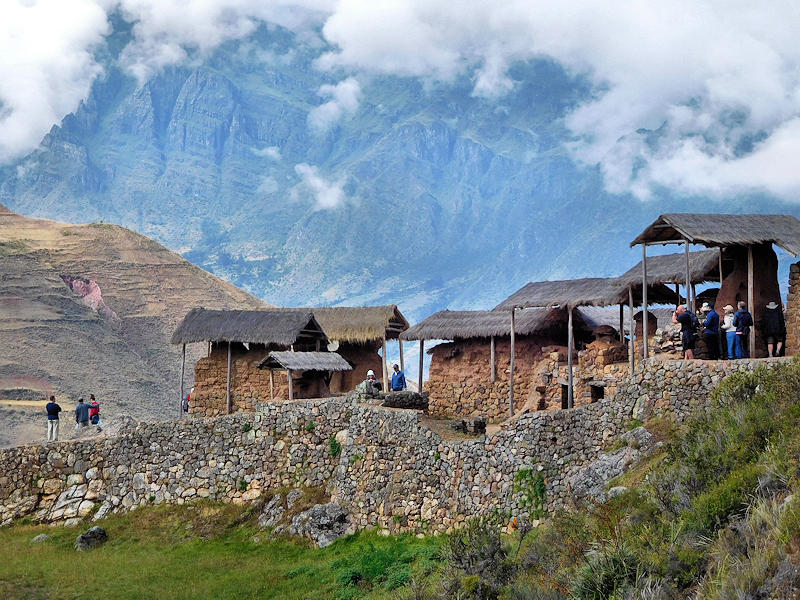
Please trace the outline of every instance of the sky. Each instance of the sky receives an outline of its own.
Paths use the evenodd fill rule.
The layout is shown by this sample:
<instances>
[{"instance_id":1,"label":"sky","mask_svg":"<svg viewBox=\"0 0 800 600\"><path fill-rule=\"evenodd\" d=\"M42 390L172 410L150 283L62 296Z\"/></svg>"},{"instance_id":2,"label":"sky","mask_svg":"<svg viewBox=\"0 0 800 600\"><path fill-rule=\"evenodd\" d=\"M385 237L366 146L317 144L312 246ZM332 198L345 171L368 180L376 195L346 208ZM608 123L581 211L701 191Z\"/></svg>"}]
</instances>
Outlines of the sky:
<instances>
[{"instance_id":1,"label":"sky","mask_svg":"<svg viewBox=\"0 0 800 600\"><path fill-rule=\"evenodd\" d=\"M229 40L244 39L263 23L274 23L294 31L299 42L319 49L315 68L330 73L337 83L316 89L320 104L309 113L308 128L322 132L356 113L365 97L365 81L376 75L406 77L446 85L465 75L472 79L472 94L498 104L519 85L508 73L516 62L549 58L592 85L592 94L564 118L571 139L564 140L575 162L601 168L606 188L613 193L631 193L645 201L664 189L674 194L718 196L759 191L793 202L800 198L800 50L800 3L780 0L765 3L699 0L604 2L587 0L540 2L533 0L266 0L0 0L0 163L12 162L35 149L47 131L80 104L103 69L92 57L110 31L109 15L117 11L134 24L133 39L120 56L121 66L141 83L165 67L197 59ZM301 164L298 173L310 189L324 188L319 207L336 202L341 184L322 181L310 166Z\"/></svg>"}]
</instances>

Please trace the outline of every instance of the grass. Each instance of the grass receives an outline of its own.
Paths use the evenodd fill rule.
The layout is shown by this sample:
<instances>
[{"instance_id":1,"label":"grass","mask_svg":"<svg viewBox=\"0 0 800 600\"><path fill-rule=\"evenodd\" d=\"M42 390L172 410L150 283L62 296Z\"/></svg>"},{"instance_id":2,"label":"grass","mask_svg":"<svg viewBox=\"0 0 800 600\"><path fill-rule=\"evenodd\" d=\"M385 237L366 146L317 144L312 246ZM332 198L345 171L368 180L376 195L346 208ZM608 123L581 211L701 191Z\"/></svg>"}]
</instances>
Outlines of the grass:
<instances>
[{"instance_id":1,"label":"grass","mask_svg":"<svg viewBox=\"0 0 800 600\"><path fill-rule=\"evenodd\" d=\"M102 547L81 554L73 551L74 538L88 526L70 528L23 524L0 530L0 543L4 557L0 564L0 598L12 600L100 598L109 599L189 599L354 598L375 599L394 598L393 589L404 584L415 570L424 569L433 561L442 538L394 537L365 532L344 538L323 549L315 549L296 540L274 538L255 526L256 511L250 508L203 501L194 505L145 507L125 515L115 515L98 523L109 533L109 541ZM40 544L31 544L30 539L43 532L51 538Z\"/></svg>"}]
</instances>

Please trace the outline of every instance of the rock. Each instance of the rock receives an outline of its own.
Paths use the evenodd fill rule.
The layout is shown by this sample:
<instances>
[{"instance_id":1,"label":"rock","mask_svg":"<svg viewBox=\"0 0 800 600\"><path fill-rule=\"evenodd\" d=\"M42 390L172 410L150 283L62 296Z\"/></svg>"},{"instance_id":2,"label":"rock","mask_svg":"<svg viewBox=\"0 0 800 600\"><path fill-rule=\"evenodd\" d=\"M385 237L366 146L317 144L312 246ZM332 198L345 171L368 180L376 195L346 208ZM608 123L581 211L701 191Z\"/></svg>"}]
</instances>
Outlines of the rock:
<instances>
[{"instance_id":1,"label":"rock","mask_svg":"<svg viewBox=\"0 0 800 600\"><path fill-rule=\"evenodd\" d=\"M282 518L285 511L282 504L282 494L275 494L265 505L258 519L258 523L260 527L275 527Z\"/></svg>"},{"instance_id":2,"label":"rock","mask_svg":"<svg viewBox=\"0 0 800 600\"><path fill-rule=\"evenodd\" d=\"M77 526L81 524L81 518L77 517L71 517L64 522L64 526L67 527L73 527Z\"/></svg>"},{"instance_id":3,"label":"rock","mask_svg":"<svg viewBox=\"0 0 800 600\"><path fill-rule=\"evenodd\" d=\"M31 543L32 543L36 544L41 543L49 539L49 536L45 534L40 534L31 539Z\"/></svg>"},{"instance_id":4,"label":"rock","mask_svg":"<svg viewBox=\"0 0 800 600\"><path fill-rule=\"evenodd\" d=\"M133 431L136 427L138 421L129 415L123 414L113 418L106 423L104 422L103 432L106 436L115 437Z\"/></svg>"},{"instance_id":5,"label":"rock","mask_svg":"<svg viewBox=\"0 0 800 600\"><path fill-rule=\"evenodd\" d=\"M621 436L621 440L625 442L628 445L636 449L646 449L654 443L654 437L644 426L639 426L627 432Z\"/></svg>"},{"instance_id":6,"label":"rock","mask_svg":"<svg viewBox=\"0 0 800 600\"><path fill-rule=\"evenodd\" d=\"M75 543L75 551L83 551L97 547L105 543L109 539L106 532L101 526L95 526L77 537Z\"/></svg>"},{"instance_id":7,"label":"rock","mask_svg":"<svg viewBox=\"0 0 800 600\"><path fill-rule=\"evenodd\" d=\"M348 429L338 431L335 435L335 439L343 448L346 444L348 435Z\"/></svg>"},{"instance_id":8,"label":"rock","mask_svg":"<svg viewBox=\"0 0 800 600\"><path fill-rule=\"evenodd\" d=\"M309 538L320 548L327 546L337 539L353 531L349 516L346 510L334 501L327 504L317 505L293 518L288 533Z\"/></svg>"},{"instance_id":9,"label":"rock","mask_svg":"<svg viewBox=\"0 0 800 600\"><path fill-rule=\"evenodd\" d=\"M290 492L287 496L287 508L292 509L297 501L302 497L303 493L301 489L295 489Z\"/></svg>"},{"instance_id":10,"label":"rock","mask_svg":"<svg viewBox=\"0 0 800 600\"><path fill-rule=\"evenodd\" d=\"M607 495L609 499L619 496L628 491L628 488L624 486L616 486L608 489Z\"/></svg>"},{"instance_id":11,"label":"rock","mask_svg":"<svg viewBox=\"0 0 800 600\"><path fill-rule=\"evenodd\" d=\"M427 410L429 406L429 398L427 392L423 393L408 391L402 391L398 392L387 392L384 396L381 405L386 407L423 410Z\"/></svg>"},{"instance_id":12,"label":"rock","mask_svg":"<svg viewBox=\"0 0 800 600\"><path fill-rule=\"evenodd\" d=\"M113 505L109 502L104 502L94 516L92 520L95 521L105 518L113 509Z\"/></svg>"},{"instance_id":13,"label":"rock","mask_svg":"<svg viewBox=\"0 0 800 600\"><path fill-rule=\"evenodd\" d=\"M576 500L594 500L602 503L608 497L605 489L609 481L621 475L639 461L643 455L639 450L626 446L614 452L601 454L597 459L578 470L569 480L568 484Z\"/></svg>"}]
</instances>

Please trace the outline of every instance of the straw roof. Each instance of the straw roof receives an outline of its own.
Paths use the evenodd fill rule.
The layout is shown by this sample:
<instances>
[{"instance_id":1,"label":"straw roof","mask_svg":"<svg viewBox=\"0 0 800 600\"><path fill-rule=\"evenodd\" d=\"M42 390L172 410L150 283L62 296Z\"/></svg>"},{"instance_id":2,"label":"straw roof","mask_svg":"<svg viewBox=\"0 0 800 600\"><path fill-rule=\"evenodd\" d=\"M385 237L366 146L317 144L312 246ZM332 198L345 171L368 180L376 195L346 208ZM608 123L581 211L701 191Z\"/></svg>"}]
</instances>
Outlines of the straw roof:
<instances>
[{"instance_id":1,"label":"straw roof","mask_svg":"<svg viewBox=\"0 0 800 600\"><path fill-rule=\"evenodd\" d=\"M352 366L342 357L334 352L303 352L281 351L272 351L258 364L258 368L265 369L281 369L311 371L345 371L352 370Z\"/></svg>"},{"instance_id":2,"label":"straw roof","mask_svg":"<svg viewBox=\"0 0 800 600\"><path fill-rule=\"evenodd\" d=\"M544 307L551 306L576 307L584 305L605 306L628 303L628 286L633 287L635 305L641 304L641 284L630 283L618 278L586 278L570 280L533 282L527 284L498 305L494 310L509 310L513 307ZM677 295L663 284L648 285L648 302L654 304L675 303Z\"/></svg>"},{"instance_id":3,"label":"straw roof","mask_svg":"<svg viewBox=\"0 0 800 600\"><path fill-rule=\"evenodd\" d=\"M211 310L200 308L193 308L184 318L172 336L172 344L179 344L205 341L273 344L289 346L301 340L313 340L318 339L328 342L326 337L311 311L307 310Z\"/></svg>"},{"instance_id":4,"label":"straw roof","mask_svg":"<svg viewBox=\"0 0 800 600\"><path fill-rule=\"evenodd\" d=\"M663 214L631 242L631 246L646 243L666 243L684 239L692 243L710 246L748 245L764 243L774 243L796 257L800 252L800 220L790 215L740 214L701 214L680 213L676 214Z\"/></svg>"},{"instance_id":5,"label":"straw roof","mask_svg":"<svg viewBox=\"0 0 800 600\"><path fill-rule=\"evenodd\" d=\"M510 314L505 311L455 311L445 310L436 313L410 328L399 336L403 340L435 339L448 340L508 336L510 335ZM518 312L515 321L515 335L526 335L544 332L566 322L566 314L563 310L548 308L533 308Z\"/></svg>"},{"instance_id":6,"label":"straw roof","mask_svg":"<svg viewBox=\"0 0 800 600\"><path fill-rule=\"evenodd\" d=\"M399 310L396 305L347 307L325 307L307 309L312 311L330 340L361 343L376 340L382 340L384 336L388 339L396 339L401 333L409 328L409 323Z\"/></svg>"},{"instance_id":7,"label":"straw roof","mask_svg":"<svg viewBox=\"0 0 800 600\"><path fill-rule=\"evenodd\" d=\"M685 285L686 279L686 258L685 253L670 254L647 257L647 271L648 283L668 283ZM691 283L700 283L719 279L719 250L704 250L689 253L689 274ZM640 260L636 265L623 274L620 278L627 282L634 283L642 283L642 264Z\"/></svg>"}]
</instances>

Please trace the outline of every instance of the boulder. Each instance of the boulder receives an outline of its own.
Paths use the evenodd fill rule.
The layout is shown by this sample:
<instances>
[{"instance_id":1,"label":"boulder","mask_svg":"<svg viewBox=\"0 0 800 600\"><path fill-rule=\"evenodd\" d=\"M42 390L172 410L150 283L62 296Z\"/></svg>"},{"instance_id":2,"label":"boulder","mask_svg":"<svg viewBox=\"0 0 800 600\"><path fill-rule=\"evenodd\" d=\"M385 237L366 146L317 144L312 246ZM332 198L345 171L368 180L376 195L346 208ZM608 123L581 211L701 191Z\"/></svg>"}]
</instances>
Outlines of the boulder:
<instances>
[{"instance_id":1,"label":"boulder","mask_svg":"<svg viewBox=\"0 0 800 600\"><path fill-rule=\"evenodd\" d=\"M635 448L627 446L614 452L601 454L597 459L578 470L570 479L568 483L575 499L579 501L593 500L601 503L607 499L606 486L611 480L621 475L641 460L643 453Z\"/></svg>"},{"instance_id":2,"label":"boulder","mask_svg":"<svg viewBox=\"0 0 800 600\"><path fill-rule=\"evenodd\" d=\"M99 546L105 543L109 539L106 532L101 526L94 526L87 531L79 535L76 539L74 547L76 551L82 551L91 549Z\"/></svg>"},{"instance_id":3,"label":"boulder","mask_svg":"<svg viewBox=\"0 0 800 600\"><path fill-rule=\"evenodd\" d=\"M643 450L648 448L654 443L655 439L653 435L643 426L639 426L627 432L621 436L621 440L633 448Z\"/></svg>"},{"instance_id":4,"label":"boulder","mask_svg":"<svg viewBox=\"0 0 800 600\"><path fill-rule=\"evenodd\" d=\"M421 393L410 391L395 391L388 392L383 396L382 406L386 407L397 408L423 410L427 410L429 405L429 398L427 392Z\"/></svg>"},{"instance_id":5,"label":"boulder","mask_svg":"<svg viewBox=\"0 0 800 600\"><path fill-rule=\"evenodd\" d=\"M36 544L41 543L49 539L49 536L45 534L40 534L31 539L31 543L32 543Z\"/></svg>"},{"instance_id":6,"label":"boulder","mask_svg":"<svg viewBox=\"0 0 800 600\"><path fill-rule=\"evenodd\" d=\"M281 494L276 494L266 503L258 519L258 523L260 527L273 527L279 523L283 516L285 511L283 506Z\"/></svg>"},{"instance_id":7,"label":"boulder","mask_svg":"<svg viewBox=\"0 0 800 600\"><path fill-rule=\"evenodd\" d=\"M303 536L310 539L320 548L327 546L340 537L350 533L354 530L347 511L337 503L332 502L327 504L316 505L310 509L301 513L293 518L288 532L293 535Z\"/></svg>"}]
</instances>

